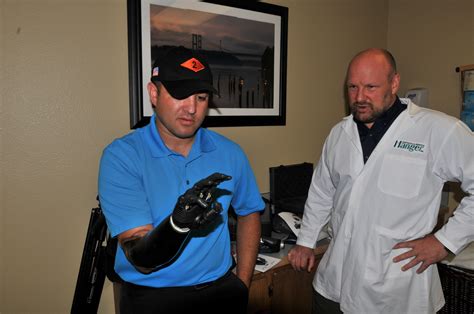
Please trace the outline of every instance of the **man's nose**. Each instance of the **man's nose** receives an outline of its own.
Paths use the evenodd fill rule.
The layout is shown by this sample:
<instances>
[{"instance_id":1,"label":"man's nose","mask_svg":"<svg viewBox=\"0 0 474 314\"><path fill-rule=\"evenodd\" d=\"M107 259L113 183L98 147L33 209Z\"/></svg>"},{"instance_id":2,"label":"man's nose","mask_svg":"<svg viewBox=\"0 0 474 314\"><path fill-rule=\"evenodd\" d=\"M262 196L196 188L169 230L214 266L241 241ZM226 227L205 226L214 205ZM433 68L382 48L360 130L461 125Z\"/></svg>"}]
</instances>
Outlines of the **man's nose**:
<instances>
[{"instance_id":1,"label":"man's nose","mask_svg":"<svg viewBox=\"0 0 474 314\"><path fill-rule=\"evenodd\" d=\"M365 99L365 92L363 88L359 88L357 91L356 96L356 101L359 102L363 102Z\"/></svg>"},{"instance_id":2,"label":"man's nose","mask_svg":"<svg viewBox=\"0 0 474 314\"><path fill-rule=\"evenodd\" d=\"M187 98L183 100L184 107L187 113L190 114L195 114L196 112L197 102L196 95L192 95Z\"/></svg>"}]
</instances>

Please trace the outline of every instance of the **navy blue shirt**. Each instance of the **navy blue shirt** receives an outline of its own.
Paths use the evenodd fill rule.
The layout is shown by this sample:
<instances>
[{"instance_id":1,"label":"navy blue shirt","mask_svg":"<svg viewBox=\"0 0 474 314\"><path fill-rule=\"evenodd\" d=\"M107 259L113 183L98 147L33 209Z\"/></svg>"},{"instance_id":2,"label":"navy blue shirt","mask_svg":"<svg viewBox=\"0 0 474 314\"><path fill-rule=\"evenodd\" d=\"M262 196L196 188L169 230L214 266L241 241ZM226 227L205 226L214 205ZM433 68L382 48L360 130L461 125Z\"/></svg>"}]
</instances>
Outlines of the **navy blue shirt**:
<instances>
[{"instance_id":1,"label":"navy blue shirt","mask_svg":"<svg viewBox=\"0 0 474 314\"><path fill-rule=\"evenodd\" d=\"M381 139L385 133L401 112L403 112L407 107L407 105L403 104L398 97L397 97L393 105L385 112L378 118L375 121L371 128L369 128L362 122L354 118L355 123L356 122L358 130L363 152L364 163L366 163L368 159L378 143Z\"/></svg>"}]
</instances>

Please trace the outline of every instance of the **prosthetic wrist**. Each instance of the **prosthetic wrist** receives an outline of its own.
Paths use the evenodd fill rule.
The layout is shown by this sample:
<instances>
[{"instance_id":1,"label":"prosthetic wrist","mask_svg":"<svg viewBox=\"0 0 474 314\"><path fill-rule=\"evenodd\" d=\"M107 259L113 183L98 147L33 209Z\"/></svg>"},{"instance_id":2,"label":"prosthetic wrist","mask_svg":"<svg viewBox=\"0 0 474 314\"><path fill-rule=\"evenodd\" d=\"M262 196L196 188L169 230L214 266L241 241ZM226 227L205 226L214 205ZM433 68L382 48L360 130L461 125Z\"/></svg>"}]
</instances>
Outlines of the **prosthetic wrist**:
<instances>
[{"instance_id":1,"label":"prosthetic wrist","mask_svg":"<svg viewBox=\"0 0 474 314\"><path fill-rule=\"evenodd\" d=\"M170 216L169 220L171 225L173 228L175 230L180 233L186 233L190 231L190 228L180 228L174 224L172 216Z\"/></svg>"}]
</instances>

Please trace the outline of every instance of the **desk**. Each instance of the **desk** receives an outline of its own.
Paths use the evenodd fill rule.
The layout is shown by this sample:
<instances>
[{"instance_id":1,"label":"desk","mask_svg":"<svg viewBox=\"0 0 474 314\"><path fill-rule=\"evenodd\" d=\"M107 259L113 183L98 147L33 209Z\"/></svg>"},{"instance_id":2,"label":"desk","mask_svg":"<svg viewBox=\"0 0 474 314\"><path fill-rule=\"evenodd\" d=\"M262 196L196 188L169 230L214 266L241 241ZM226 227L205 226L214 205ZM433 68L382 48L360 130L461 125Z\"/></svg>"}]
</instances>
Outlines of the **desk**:
<instances>
[{"instance_id":1,"label":"desk","mask_svg":"<svg viewBox=\"0 0 474 314\"><path fill-rule=\"evenodd\" d=\"M292 245L286 245L280 252L266 255L277 257L282 259L279 263L271 269L263 273L255 271L249 293L249 299L248 314L262 313L283 314L291 314L295 313L302 314L311 312L312 286L312 282L316 268L328 246L328 240L325 239L318 242L317 246L315 250L316 262L314 269L311 273L294 271L288 261L287 254Z\"/></svg>"}]
</instances>

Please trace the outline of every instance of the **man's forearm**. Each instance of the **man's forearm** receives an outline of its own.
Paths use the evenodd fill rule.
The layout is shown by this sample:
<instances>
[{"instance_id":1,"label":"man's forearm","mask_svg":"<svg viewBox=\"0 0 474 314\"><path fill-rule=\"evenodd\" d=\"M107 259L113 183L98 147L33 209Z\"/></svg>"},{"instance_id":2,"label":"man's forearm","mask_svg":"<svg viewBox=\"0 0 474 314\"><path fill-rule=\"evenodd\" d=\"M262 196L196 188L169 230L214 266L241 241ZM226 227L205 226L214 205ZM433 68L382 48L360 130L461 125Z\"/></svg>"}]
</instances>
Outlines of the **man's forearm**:
<instances>
[{"instance_id":1,"label":"man's forearm","mask_svg":"<svg viewBox=\"0 0 474 314\"><path fill-rule=\"evenodd\" d=\"M237 241L236 245L237 251L237 275L249 288L251 281L258 252L261 230L260 217L260 213L256 212L245 216L239 216L237 226Z\"/></svg>"}]
</instances>

